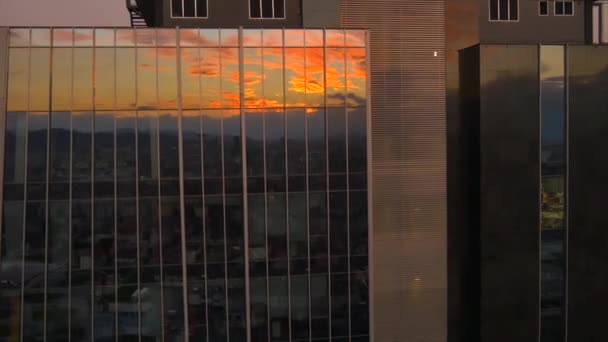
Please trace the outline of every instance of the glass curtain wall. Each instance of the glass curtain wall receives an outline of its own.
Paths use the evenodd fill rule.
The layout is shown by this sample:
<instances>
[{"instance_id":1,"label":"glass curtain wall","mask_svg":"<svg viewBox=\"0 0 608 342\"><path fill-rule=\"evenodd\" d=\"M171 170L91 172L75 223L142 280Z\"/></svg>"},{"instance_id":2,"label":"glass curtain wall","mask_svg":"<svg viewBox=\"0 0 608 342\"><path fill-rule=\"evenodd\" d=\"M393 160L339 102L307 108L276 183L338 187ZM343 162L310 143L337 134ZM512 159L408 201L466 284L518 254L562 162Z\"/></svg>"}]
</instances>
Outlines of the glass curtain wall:
<instances>
[{"instance_id":1,"label":"glass curtain wall","mask_svg":"<svg viewBox=\"0 0 608 342\"><path fill-rule=\"evenodd\" d=\"M367 112L367 72L366 31L351 30L119 29L10 29L9 85L5 135L4 197L0 247L0 340L93 341L244 341L249 336L256 341L368 341Z\"/></svg>"},{"instance_id":2,"label":"glass curtain wall","mask_svg":"<svg viewBox=\"0 0 608 342\"><path fill-rule=\"evenodd\" d=\"M566 268L567 252L566 189L567 179L566 162L567 158L566 137L566 92L565 69L565 46L540 46L540 72L541 140L541 244L540 249L541 271L540 334L542 342L564 341L566 328Z\"/></svg>"}]
</instances>

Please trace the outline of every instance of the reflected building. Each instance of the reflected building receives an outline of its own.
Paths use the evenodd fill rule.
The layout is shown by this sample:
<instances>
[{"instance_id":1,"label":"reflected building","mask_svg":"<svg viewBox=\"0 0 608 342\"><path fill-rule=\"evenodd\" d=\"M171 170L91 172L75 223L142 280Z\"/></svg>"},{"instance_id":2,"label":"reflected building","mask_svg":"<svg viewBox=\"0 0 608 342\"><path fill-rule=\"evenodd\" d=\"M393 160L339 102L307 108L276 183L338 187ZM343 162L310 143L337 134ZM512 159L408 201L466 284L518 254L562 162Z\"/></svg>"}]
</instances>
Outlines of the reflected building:
<instances>
[{"instance_id":1,"label":"reflected building","mask_svg":"<svg viewBox=\"0 0 608 342\"><path fill-rule=\"evenodd\" d=\"M3 205L0 270L0 341L242 341L369 340L368 211L368 55L366 30L148 29L13 29L1 29L8 102L3 107Z\"/></svg>"}]
</instances>

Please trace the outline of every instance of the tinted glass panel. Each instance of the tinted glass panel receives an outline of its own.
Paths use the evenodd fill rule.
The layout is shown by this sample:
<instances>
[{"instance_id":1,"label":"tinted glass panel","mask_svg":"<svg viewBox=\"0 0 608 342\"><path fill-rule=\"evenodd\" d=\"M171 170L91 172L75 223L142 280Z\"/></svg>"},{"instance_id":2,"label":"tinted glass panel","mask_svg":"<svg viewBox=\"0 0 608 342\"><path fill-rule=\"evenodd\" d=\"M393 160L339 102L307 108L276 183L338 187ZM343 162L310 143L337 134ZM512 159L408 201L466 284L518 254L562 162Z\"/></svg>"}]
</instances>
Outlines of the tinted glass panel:
<instances>
[{"instance_id":1,"label":"tinted glass panel","mask_svg":"<svg viewBox=\"0 0 608 342\"><path fill-rule=\"evenodd\" d=\"M498 2L501 0L489 0L490 12L490 19L493 20L498 20Z\"/></svg>"},{"instance_id":2,"label":"tinted glass panel","mask_svg":"<svg viewBox=\"0 0 608 342\"><path fill-rule=\"evenodd\" d=\"M541 72L540 78L541 96L541 194L542 202L541 221L541 341L558 341L563 339L564 329L564 305L566 270L566 251L565 232L567 228L565 218L566 148L565 144L566 136L566 117L565 82L565 54L563 46L540 46Z\"/></svg>"},{"instance_id":3,"label":"tinted glass panel","mask_svg":"<svg viewBox=\"0 0 608 342\"><path fill-rule=\"evenodd\" d=\"M519 0L509 0L509 19L512 20L518 20L519 9L518 6L519 4Z\"/></svg>"},{"instance_id":4,"label":"tinted glass panel","mask_svg":"<svg viewBox=\"0 0 608 342\"><path fill-rule=\"evenodd\" d=\"M499 4L499 16L500 20L508 20L509 18L509 0L498 0Z\"/></svg>"}]
</instances>

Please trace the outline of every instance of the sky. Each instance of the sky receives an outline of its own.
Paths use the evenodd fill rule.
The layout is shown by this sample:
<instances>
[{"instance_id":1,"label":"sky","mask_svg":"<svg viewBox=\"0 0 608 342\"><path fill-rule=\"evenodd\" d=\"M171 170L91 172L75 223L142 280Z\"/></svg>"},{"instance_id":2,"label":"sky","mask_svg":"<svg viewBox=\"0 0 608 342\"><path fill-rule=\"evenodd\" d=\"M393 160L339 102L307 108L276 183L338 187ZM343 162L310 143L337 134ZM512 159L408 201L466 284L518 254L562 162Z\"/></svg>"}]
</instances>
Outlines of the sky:
<instances>
[{"instance_id":1,"label":"sky","mask_svg":"<svg viewBox=\"0 0 608 342\"><path fill-rule=\"evenodd\" d=\"M0 26L130 26L130 22L125 0L0 0Z\"/></svg>"}]
</instances>

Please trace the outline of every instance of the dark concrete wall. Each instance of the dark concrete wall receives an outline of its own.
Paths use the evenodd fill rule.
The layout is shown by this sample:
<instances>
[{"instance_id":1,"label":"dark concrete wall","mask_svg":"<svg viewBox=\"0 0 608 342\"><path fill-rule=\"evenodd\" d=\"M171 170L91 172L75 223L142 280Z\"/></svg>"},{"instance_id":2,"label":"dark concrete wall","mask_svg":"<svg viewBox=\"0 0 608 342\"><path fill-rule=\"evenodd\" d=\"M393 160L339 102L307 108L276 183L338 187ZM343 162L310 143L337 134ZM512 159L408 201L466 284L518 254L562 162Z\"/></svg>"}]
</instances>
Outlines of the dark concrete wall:
<instances>
[{"instance_id":1,"label":"dark concrete wall","mask_svg":"<svg viewBox=\"0 0 608 342\"><path fill-rule=\"evenodd\" d=\"M608 322L608 267L608 218L606 197L608 193L608 154L606 150L608 143L608 46L570 46L568 50L569 86L569 133L568 256L568 335L571 341L584 341L593 342L606 341L606 322Z\"/></svg>"},{"instance_id":2,"label":"dark concrete wall","mask_svg":"<svg viewBox=\"0 0 608 342\"><path fill-rule=\"evenodd\" d=\"M538 342L539 290L539 232L540 200L539 167L540 163L538 46L502 46L482 45L480 49L481 72L480 77L480 190L481 297L481 342Z\"/></svg>"},{"instance_id":3,"label":"dark concrete wall","mask_svg":"<svg viewBox=\"0 0 608 342\"><path fill-rule=\"evenodd\" d=\"M549 1L549 16L539 16L538 5L538 1L523 0L519 0L519 20L516 22L493 22L489 21L489 0L479 0L480 6L479 26L481 43L584 43L586 34L585 29L585 5L583 1L574 1L574 16L557 16L553 15L553 1Z\"/></svg>"},{"instance_id":4,"label":"dark concrete wall","mask_svg":"<svg viewBox=\"0 0 608 342\"><path fill-rule=\"evenodd\" d=\"M213 28L233 28L241 26L248 28L298 28L302 27L302 0L285 0L285 19L250 19L249 14L249 0L208 0L208 18L171 18L171 0L161 0L163 3L163 14L162 27L190 27Z\"/></svg>"}]
</instances>

